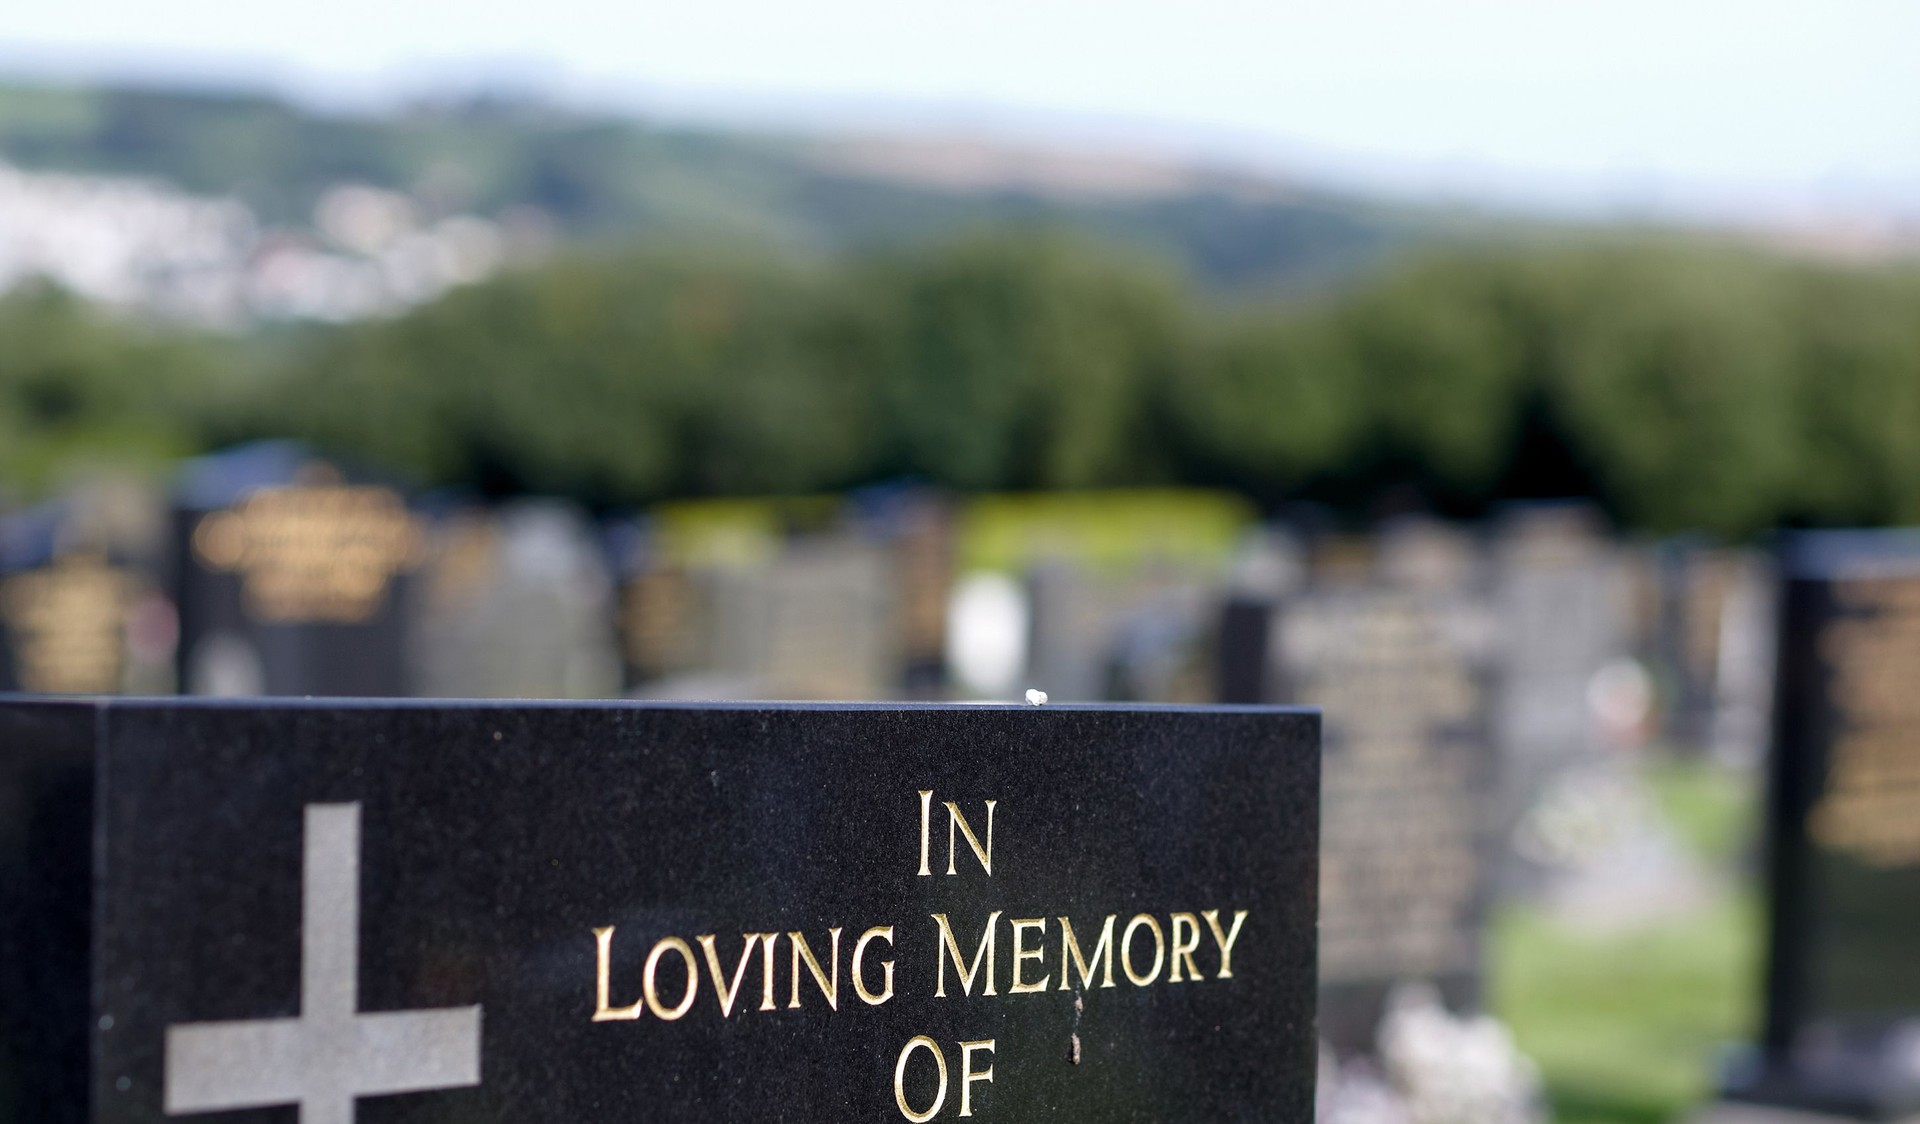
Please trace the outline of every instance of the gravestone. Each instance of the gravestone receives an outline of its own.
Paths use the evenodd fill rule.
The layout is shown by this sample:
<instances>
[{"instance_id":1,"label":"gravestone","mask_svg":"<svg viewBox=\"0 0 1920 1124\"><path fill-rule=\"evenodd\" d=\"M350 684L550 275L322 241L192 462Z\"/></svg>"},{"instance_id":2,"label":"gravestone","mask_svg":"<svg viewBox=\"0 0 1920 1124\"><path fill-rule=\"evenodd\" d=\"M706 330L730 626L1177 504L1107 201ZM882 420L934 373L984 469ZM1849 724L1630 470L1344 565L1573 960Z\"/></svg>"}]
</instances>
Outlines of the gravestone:
<instances>
[{"instance_id":1,"label":"gravestone","mask_svg":"<svg viewBox=\"0 0 1920 1124\"><path fill-rule=\"evenodd\" d=\"M1612 765L1592 700L1597 675L1627 655L1631 592L1626 573L1597 513L1581 504L1541 504L1516 507L1505 515L1494 533L1494 598L1502 632L1498 644L1503 661L1492 726L1498 751L1497 833L1509 842L1501 882L1507 891L1532 896L1546 892L1556 877L1586 860L1575 842L1552 837L1553 808L1582 801L1587 777Z\"/></svg>"},{"instance_id":2,"label":"gravestone","mask_svg":"<svg viewBox=\"0 0 1920 1124\"><path fill-rule=\"evenodd\" d=\"M658 690L660 685L698 676L713 664L715 582L710 571L701 570L672 555L652 521L643 516L610 520L602 532L617 588L616 624L627 689L643 694Z\"/></svg>"},{"instance_id":3,"label":"gravestone","mask_svg":"<svg viewBox=\"0 0 1920 1124\"><path fill-rule=\"evenodd\" d=\"M1770 561L1758 552L1744 553L1722 608L1715 676L1713 720L1708 734L1713 757L1726 764L1751 767L1761 761L1768 741L1768 717L1773 688L1777 602L1774 592L1777 584Z\"/></svg>"},{"instance_id":4,"label":"gravestone","mask_svg":"<svg viewBox=\"0 0 1920 1124\"><path fill-rule=\"evenodd\" d=\"M1483 937L1491 874L1488 806L1493 780L1489 715L1494 659L1494 625L1484 597L1471 586L1453 584L1454 574L1434 586L1435 573L1401 569L1391 549L1382 549L1380 576L1371 584L1312 590L1283 601L1274 625L1275 697L1325 710L1321 884L1321 1035L1341 1056L1372 1051L1389 995L1401 984L1429 984L1455 1012L1479 1007Z\"/></svg>"},{"instance_id":5,"label":"gravestone","mask_svg":"<svg viewBox=\"0 0 1920 1124\"><path fill-rule=\"evenodd\" d=\"M1375 539L1343 538L1315 543L1316 578L1303 586L1290 567L1262 567L1265 578L1247 581L1222 604L1217 684L1224 698L1246 702L1291 702L1323 708L1325 717L1321 877L1320 1032L1340 1058L1372 1053L1391 995L1404 984L1431 985L1454 1011L1473 1011L1479 1003L1482 939L1492 871L1488 807L1494 781L1490 718L1495 658L1495 624L1485 593L1475 542L1455 529L1422 520L1391 526Z\"/></svg>"},{"instance_id":6,"label":"gravestone","mask_svg":"<svg viewBox=\"0 0 1920 1124\"><path fill-rule=\"evenodd\" d=\"M98 480L70 489L59 498L0 519L0 689L54 693L171 693L178 615L166 591L165 508L148 488L129 481Z\"/></svg>"},{"instance_id":7,"label":"gravestone","mask_svg":"<svg viewBox=\"0 0 1920 1124\"><path fill-rule=\"evenodd\" d=\"M883 699L900 690L900 636L894 625L899 595L886 549L851 534L806 536L789 544L777 562L720 594L732 602L721 607L722 616L737 609L722 652L723 665L742 669L762 697L809 700Z\"/></svg>"},{"instance_id":8,"label":"gravestone","mask_svg":"<svg viewBox=\"0 0 1920 1124\"><path fill-rule=\"evenodd\" d=\"M721 1120L1311 1121L1318 716L1275 709L552 704L36 702L0 700L0 706L0 1116L49 1124L203 1119L231 1124L466 1121Z\"/></svg>"},{"instance_id":9,"label":"gravestone","mask_svg":"<svg viewBox=\"0 0 1920 1124\"><path fill-rule=\"evenodd\" d=\"M1028 681L1057 699L1076 701L1194 702L1210 698L1207 621L1214 599L1199 573L1149 561L1129 571L1095 570L1062 561L1038 563L1028 574L1029 631L1026 664Z\"/></svg>"},{"instance_id":10,"label":"gravestone","mask_svg":"<svg viewBox=\"0 0 1920 1124\"><path fill-rule=\"evenodd\" d=\"M1215 591L1241 540L1252 527L1252 510L1241 497L1201 491L1070 492L978 497L963 509L957 539L962 572L971 576L984 571L1010 575L1023 584L1028 632L1023 668L1027 684L1059 700L1197 701L1212 697L1208 681Z\"/></svg>"},{"instance_id":11,"label":"gravestone","mask_svg":"<svg viewBox=\"0 0 1920 1124\"><path fill-rule=\"evenodd\" d=\"M491 511L465 509L440 520L431 537L430 561L424 569L411 636L414 687L421 695L460 698L587 698L615 696L620 691L620 669L613 638L613 591L595 530L583 514L559 500L520 500Z\"/></svg>"},{"instance_id":12,"label":"gravestone","mask_svg":"<svg viewBox=\"0 0 1920 1124\"><path fill-rule=\"evenodd\" d=\"M1669 712L1665 725L1668 737L1677 740L1682 750L1705 752L1726 764L1751 765L1758 761L1765 744L1773 649L1773 581L1767 560L1760 551L1709 547L1684 542L1667 544L1660 554L1661 622L1657 656L1668 680Z\"/></svg>"},{"instance_id":13,"label":"gravestone","mask_svg":"<svg viewBox=\"0 0 1920 1124\"><path fill-rule=\"evenodd\" d=\"M890 536L870 533L837 502L818 496L761 501L710 501L662 506L641 518L616 522L608 530L609 549L621 581L619 625L633 695L665 699L778 699L827 701L894 697L909 685L906 644L914 637L902 624L901 603L907 592Z\"/></svg>"},{"instance_id":14,"label":"gravestone","mask_svg":"<svg viewBox=\"0 0 1920 1124\"><path fill-rule=\"evenodd\" d=\"M189 461L177 482L175 548L180 610L179 678L184 692L207 695L318 695L389 696L409 693L406 645L412 574L425 557L425 530L400 493L387 485L350 481L340 468L292 443L272 442L246 446Z\"/></svg>"},{"instance_id":15,"label":"gravestone","mask_svg":"<svg viewBox=\"0 0 1920 1124\"><path fill-rule=\"evenodd\" d=\"M1913 955L1920 929L1920 690L1920 531L1803 533L1784 538L1779 555L1782 590L1768 822L1769 934L1765 1024L1755 1064L1731 1075L1728 1092L1737 1099L1877 1119L1920 1113L1920 961Z\"/></svg>"},{"instance_id":16,"label":"gravestone","mask_svg":"<svg viewBox=\"0 0 1920 1124\"><path fill-rule=\"evenodd\" d=\"M947 697L950 675L946 665L950 601L956 581L953 504L944 496L925 488L905 486L877 486L855 492L849 499L860 536L884 548L894 594L891 604L891 646L899 671L895 689L908 699L936 699Z\"/></svg>"},{"instance_id":17,"label":"gravestone","mask_svg":"<svg viewBox=\"0 0 1920 1124\"><path fill-rule=\"evenodd\" d=\"M1219 703L1258 703L1278 697L1272 686L1275 658L1272 641L1274 614L1280 602L1305 581L1305 556L1298 536L1282 527L1267 527L1248 535L1236 552L1228 572L1216 634L1215 683Z\"/></svg>"}]
</instances>

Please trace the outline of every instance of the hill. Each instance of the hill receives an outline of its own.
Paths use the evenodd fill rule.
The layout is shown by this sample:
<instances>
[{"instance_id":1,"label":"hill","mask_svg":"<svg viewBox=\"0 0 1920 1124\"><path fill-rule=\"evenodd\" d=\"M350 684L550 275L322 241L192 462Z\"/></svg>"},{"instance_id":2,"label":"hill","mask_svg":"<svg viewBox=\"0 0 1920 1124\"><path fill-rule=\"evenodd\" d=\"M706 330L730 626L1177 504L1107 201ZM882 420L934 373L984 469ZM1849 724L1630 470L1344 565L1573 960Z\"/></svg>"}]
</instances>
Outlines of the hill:
<instances>
[{"instance_id":1,"label":"hill","mask_svg":"<svg viewBox=\"0 0 1920 1124\"><path fill-rule=\"evenodd\" d=\"M758 134L666 124L493 96L423 102L372 115L323 112L269 95L129 87L69 88L0 84L0 160L30 170L154 177L196 194L235 196L266 222L302 228L327 190L347 182L403 191L434 212L537 213L572 240L723 241L830 254L941 239L972 228L1013 224L1067 227L1163 255L1209 285L1263 287L1345 273L1402 248L1491 231L1494 223L1168 163L1008 147L975 141Z\"/></svg>"}]
</instances>

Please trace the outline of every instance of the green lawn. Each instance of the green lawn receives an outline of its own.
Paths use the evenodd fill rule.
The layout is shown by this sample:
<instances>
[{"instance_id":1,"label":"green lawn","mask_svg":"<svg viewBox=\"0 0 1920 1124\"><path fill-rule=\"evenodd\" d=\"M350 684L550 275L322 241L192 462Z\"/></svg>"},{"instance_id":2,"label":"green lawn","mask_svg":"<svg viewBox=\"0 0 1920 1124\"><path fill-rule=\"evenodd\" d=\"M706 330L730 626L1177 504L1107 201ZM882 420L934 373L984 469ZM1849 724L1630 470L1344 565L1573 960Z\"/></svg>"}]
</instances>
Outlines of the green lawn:
<instances>
[{"instance_id":1,"label":"green lawn","mask_svg":"<svg viewBox=\"0 0 1920 1124\"><path fill-rule=\"evenodd\" d=\"M1512 907L1496 920L1492 936L1490 1006L1511 1025L1519 1046L1539 1063L1558 1124L1670 1124L1709 1094L1718 1050L1751 1034L1758 1015L1761 929L1758 899L1744 880L1728 876L1727 889L1692 913L1628 932L1600 935L1579 932L1534 908ZM1656 795L1677 833L1718 870L1732 870L1747 839L1753 805L1749 790L1723 773L1698 765L1665 765L1652 775Z\"/></svg>"}]
</instances>

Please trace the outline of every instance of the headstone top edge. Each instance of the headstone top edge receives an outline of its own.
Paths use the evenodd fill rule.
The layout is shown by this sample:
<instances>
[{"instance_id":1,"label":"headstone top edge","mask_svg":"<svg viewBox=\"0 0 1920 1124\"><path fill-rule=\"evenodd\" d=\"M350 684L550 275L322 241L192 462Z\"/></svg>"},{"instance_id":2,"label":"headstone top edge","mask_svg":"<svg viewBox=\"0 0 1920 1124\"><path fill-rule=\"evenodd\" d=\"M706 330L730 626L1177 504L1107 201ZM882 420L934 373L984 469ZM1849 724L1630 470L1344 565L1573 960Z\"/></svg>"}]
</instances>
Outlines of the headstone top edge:
<instances>
[{"instance_id":1,"label":"headstone top edge","mask_svg":"<svg viewBox=\"0 0 1920 1124\"><path fill-rule=\"evenodd\" d=\"M259 696L225 698L172 696L71 696L0 692L0 706L42 705L124 711L147 710L205 711L280 710L430 711L439 710L499 711L506 710L559 710L620 712L681 711L770 712L900 712L933 713L1015 712L1037 714L1078 713L1159 713L1176 714L1321 717L1318 707L1266 704L1106 703L1050 703L1042 708L1023 702L826 701L752 700L493 699Z\"/></svg>"}]
</instances>

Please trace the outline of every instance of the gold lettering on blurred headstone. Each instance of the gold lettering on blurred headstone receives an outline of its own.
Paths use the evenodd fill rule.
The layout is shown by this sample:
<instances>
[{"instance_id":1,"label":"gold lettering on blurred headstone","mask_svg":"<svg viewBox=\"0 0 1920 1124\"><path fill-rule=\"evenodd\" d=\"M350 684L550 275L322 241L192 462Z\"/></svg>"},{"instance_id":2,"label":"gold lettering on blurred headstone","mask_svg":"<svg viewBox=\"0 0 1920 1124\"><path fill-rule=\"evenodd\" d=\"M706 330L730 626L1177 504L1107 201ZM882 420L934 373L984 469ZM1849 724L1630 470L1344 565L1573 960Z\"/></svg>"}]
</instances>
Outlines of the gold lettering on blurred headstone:
<instances>
[{"instance_id":1,"label":"gold lettering on blurred headstone","mask_svg":"<svg viewBox=\"0 0 1920 1124\"><path fill-rule=\"evenodd\" d=\"M196 558L210 569L236 571L242 576L245 604L257 618L271 623L359 623L375 615L393 578L419 564L424 548L423 532L399 495L385 487L316 483L256 491L234 507L202 517L191 540Z\"/></svg>"},{"instance_id":2,"label":"gold lettering on blurred headstone","mask_svg":"<svg viewBox=\"0 0 1920 1124\"><path fill-rule=\"evenodd\" d=\"M46 567L14 575L0 584L0 610L10 634L19 686L28 691L55 693L108 693L120 689L125 651L125 622L139 583L129 574L93 554L65 555Z\"/></svg>"},{"instance_id":3,"label":"gold lettering on blurred headstone","mask_svg":"<svg viewBox=\"0 0 1920 1124\"><path fill-rule=\"evenodd\" d=\"M1906 578L1848 580L1835 585L1835 601L1848 615L1827 624L1818 638L1818 652L1831 671L1830 696L1836 712L1836 732L1830 748L1825 789L1810 817L1807 829L1818 844L1876 866L1901 866L1920 862L1920 819L1912 810L1920 800L1920 691L1913 690L1915 672L1920 670L1920 583Z\"/></svg>"}]
</instances>

